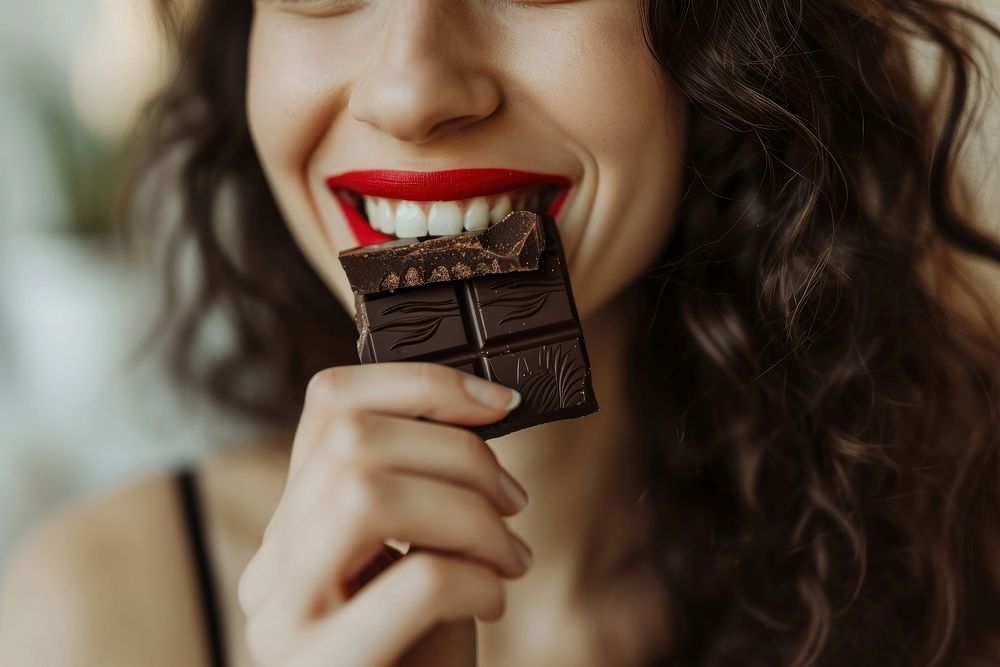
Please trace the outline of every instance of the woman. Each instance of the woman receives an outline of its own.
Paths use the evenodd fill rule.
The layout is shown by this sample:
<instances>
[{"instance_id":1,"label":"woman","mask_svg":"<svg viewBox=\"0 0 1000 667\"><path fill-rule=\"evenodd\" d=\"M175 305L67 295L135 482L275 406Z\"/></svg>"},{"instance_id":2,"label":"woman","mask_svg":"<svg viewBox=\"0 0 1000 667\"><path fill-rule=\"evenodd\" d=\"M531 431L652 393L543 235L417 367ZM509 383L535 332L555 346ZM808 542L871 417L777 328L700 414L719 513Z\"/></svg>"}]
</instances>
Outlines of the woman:
<instances>
[{"instance_id":1,"label":"woman","mask_svg":"<svg viewBox=\"0 0 1000 667\"><path fill-rule=\"evenodd\" d=\"M191 472L149 480L55 518L24 544L7 575L1 655L9 664L512 665L990 665L1000 663L1000 482L995 408L1000 367L987 297L968 270L968 257L1000 260L1000 246L975 228L954 166L976 69L969 47L973 27L998 32L970 12L929 0L459 2L450 0L204 0L191 17L165 2L162 15L180 43L180 74L151 108L142 139L145 150L128 200L130 216L158 222L181 201L178 232L168 240L175 263L193 240L202 272L190 301L169 281L177 375L260 422L262 438ZM336 253L384 233L445 230L456 213L407 193L455 178L449 170L485 168L526 171L525 184L570 179L558 218L591 356L600 414L530 429L485 444L463 427L499 421L519 400L510 391L432 363L354 365L353 301ZM507 202L473 187L456 203L465 230L504 214ZM929 42L941 53L939 79L921 87L911 41ZM200 345L205 323L220 313L235 323L235 337L223 352ZM360 182L354 216L327 183L346 173ZM510 206L541 208L517 187Z\"/></svg>"}]
</instances>

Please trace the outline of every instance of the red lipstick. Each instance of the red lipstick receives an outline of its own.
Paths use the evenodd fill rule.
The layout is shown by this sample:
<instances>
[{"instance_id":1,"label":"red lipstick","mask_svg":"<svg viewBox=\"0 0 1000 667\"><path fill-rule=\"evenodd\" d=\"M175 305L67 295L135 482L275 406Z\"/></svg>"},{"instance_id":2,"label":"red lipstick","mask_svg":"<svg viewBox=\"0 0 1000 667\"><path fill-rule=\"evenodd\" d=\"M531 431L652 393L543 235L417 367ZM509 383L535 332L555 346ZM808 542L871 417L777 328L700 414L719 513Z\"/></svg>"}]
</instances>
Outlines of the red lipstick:
<instances>
[{"instance_id":1,"label":"red lipstick","mask_svg":"<svg viewBox=\"0 0 1000 667\"><path fill-rule=\"evenodd\" d=\"M361 214L341 193L342 188L363 195L413 201L446 201L498 194L534 185L548 185L558 188L558 193L547 214L555 218L561 208L572 184L571 179L558 175L492 168L488 169L461 169L431 172L384 170L350 171L328 178L326 184L336 197L360 246L387 241L393 238L373 229Z\"/></svg>"}]
</instances>

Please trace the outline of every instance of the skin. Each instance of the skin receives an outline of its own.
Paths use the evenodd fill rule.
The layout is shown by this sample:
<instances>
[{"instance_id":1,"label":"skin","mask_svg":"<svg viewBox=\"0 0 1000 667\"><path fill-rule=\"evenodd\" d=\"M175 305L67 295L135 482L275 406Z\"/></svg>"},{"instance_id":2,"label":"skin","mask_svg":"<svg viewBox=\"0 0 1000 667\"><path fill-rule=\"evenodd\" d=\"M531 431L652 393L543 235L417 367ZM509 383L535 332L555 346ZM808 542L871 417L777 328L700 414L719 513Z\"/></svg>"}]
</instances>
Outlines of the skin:
<instances>
[{"instance_id":1,"label":"skin","mask_svg":"<svg viewBox=\"0 0 1000 667\"><path fill-rule=\"evenodd\" d=\"M632 419L625 399L625 340L639 318L628 290L668 242L678 198L685 121L683 103L645 49L637 1L461 2L454 0L378 0L346 3L344 13L333 12L334 2L257 1L250 44L247 113L259 158L290 230L310 262L348 310L354 305L336 257L355 242L324 180L332 174L355 169L384 168L426 171L467 167L503 167L566 175L574 184L558 219L586 335L601 412L585 419L553 423L485 443L454 427L502 418L511 396L504 389L472 388L467 377L438 365L392 364L320 372L310 385L303 415L295 434L273 434L278 445L246 449L204 469L207 506L235 664L327 664L351 645L360 665L398 660L416 639L403 665L607 664L592 640L595 621L637 658L663 638L668 622L646 562L623 571L617 568L647 537ZM12 564L3 608L18 609L35 599L42 582L60 581L56 607L71 627L89 627L128 615L159 619L147 640L171 632L163 664L190 664L204 641L196 614L177 615L177 608L196 608L194 585L126 593L114 583L131 571L151 581L175 581L190 570L177 517L167 519L172 490L163 478L129 490L129 522L110 519L125 499L117 494L49 523L24 544ZM45 633L49 661L40 656L41 627L55 627L50 609L0 635L0 658L15 664L65 664L63 651L94 656L94 664L153 664L137 630L134 652L81 630L58 642ZM384 537L421 546L422 553L410 554L348 600L334 586L376 552ZM518 512L498 483L503 470L514 478L531 500ZM124 546L113 567L98 553L141 533L143 548ZM526 570L516 559L518 540L533 552L534 565Z\"/></svg>"},{"instance_id":2,"label":"skin","mask_svg":"<svg viewBox=\"0 0 1000 667\"><path fill-rule=\"evenodd\" d=\"M247 110L252 134L267 177L298 244L348 310L354 301L336 258L340 250L357 245L324 181L327 176L354 169L385 168L424 171L473 167L508 167L567 176L575 182L558 220L582 317L592 314L641 274L667 241L676 204L684 120L680 99L644 48L638 1L592 0L581 2L458 2L451 0L400 0L364 3L354 12L326 17L288 0L258 1L250 48Z\"/></svg>"},{"instance_id":3,"label":"skin","mask_svg":"<svg viewBox=\"0 0 1000 667\"><path fill-rule=\"evenodd\" d=\"M679 97L650 56L641 37L639 3L614 0L561 3L466 3L420 0L362 3L357 10L331 15L292 2L259 1L251 37L247 109L252 134L267 177L294 236L314 267L350 312L354 303L336 253L357 244L324 181L329 175L356 169L385 168L430 171L449 168L498 166L565 175L575 183L557 221L564 240L578 307L584 319L604 414L588 420L585 432L578 423L557 424L502 438L492 445L497 457L535 498L534 506L515 522L536 552L545 587L516 599L521 612L509 615L526 623L543 596L571 599L584 566L584 539L607 518L600 508L618 492L625 501L642 493L620 480L596 474L609 466L627 476L630 467L613 465L624 453L618 443L628 440L627 406L616 400L622 393L619 365L624 328L609 331L597 324L618 316L627 322L627 302L612 302L646 268L667 241L677 197L685 119ZM500 638L517 635L513 626L491 630Z\"/></svg>"},{"instance_id":4,"label":"skin","mask_svg":"<svg viewBox=\"0 0 1000 667\"><path fill-rule=\"evenodd\" d=\"M676 95L648 61L626 0L536 3L381 0L346 18L288 12L276 2L260 2L254 29L248 109L261 158L293 233L330 288L348 305L346 285L334 257L352 239L321 182L327 172L374 166L428 170L468 166L503 166L567 174L576 184L561 219L603 412L584 420L549 425L486 444L464 439L442 422L471 423L498 414L474 400L456 375L417 367L368 368L352 374L321 373L311 385L300 428L208 462L198 471L233 665L250 665L247 644L268 664L327 664L347 646L369 651L366 658L385 658L440 619L476 618L477 665L611 665L591 652L582 618L602 612L623 627L662 635L670 620L657 616L645 575L604 577L630 545L642 541L636 466L621 370L624 334L634 314L621 293L668 238L675 199L683 119ZM68 510L37 528L12 557L0 601L0 665L206 665L197 597L171 479L161 475ZM351 601L331 600L309 623L326 629L307 642L286 608L328 592L302 572L338 572L344 561L329 557L303 561L303 544L346 552L370 549L377 521L396 536L442 547L439 554L384 573ZM443 651L434 660L409 652L405 665L469 665L467 634L437 632ZM532 499L517 513L498 487L500 468L513 473ZM524 573L515 565L509 528L534 549L534 567ZM448 522L464 517L477 539L459 543ZM435 509L415 511L433 494L449 494ZM645 638L621 632L622 644L641 650ZM382 478L381 493L366 493L364 483ZM260 632L244 625L242 613L262 621ZM414 415L431 417L417 434Z\"/></svg>"}]
</instances>

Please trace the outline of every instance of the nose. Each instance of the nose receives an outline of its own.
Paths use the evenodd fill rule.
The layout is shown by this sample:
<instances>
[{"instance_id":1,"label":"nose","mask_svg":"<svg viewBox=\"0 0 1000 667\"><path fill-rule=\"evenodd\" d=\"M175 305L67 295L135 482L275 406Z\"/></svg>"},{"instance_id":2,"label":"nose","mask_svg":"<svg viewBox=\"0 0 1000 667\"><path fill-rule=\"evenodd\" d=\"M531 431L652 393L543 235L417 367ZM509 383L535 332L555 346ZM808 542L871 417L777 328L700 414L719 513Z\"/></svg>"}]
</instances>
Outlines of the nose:
<instances>
[{"instance_id":1,"label":"nose","mask_svg":"<svg viewBox=\"0 0 1000 667\"><path fill-rule=\"evenodd\" d=\"M377 127L402 141L422 143L477 122L492 115L501 103L500 87L495 79L482 70L477 61L475 45L470 42L472 25L460 14L465 3L448 0L393 0L388 4L385 26L374 49L372 64L356 85L350 96L348 108L354 118Z\"/></svg>"}]
</instances>

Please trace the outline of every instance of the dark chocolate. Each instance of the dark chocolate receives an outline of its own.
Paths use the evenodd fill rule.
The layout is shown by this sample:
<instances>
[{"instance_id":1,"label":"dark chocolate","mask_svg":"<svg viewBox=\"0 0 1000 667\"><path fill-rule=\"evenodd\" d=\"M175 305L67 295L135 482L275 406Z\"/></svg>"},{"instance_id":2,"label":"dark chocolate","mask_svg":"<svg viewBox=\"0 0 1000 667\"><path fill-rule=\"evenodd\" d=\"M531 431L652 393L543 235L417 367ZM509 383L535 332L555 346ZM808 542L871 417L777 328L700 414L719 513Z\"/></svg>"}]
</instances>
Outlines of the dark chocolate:
<instances>
[{"instance_id":1,"label":"dark chocolate","mask_svg":"<svg viewBox=\"0 0 1000 667\"><path fill-rule=\"evenodd\" d=\"M347 251L340 255L340 260L354 292L368 294L405 287L414 287L436 282L443 282L479 276L537 269L542 242L538 216L528 211L516 211L509 214L501 221L485 230L457 235L430 238L426 240L412 239L400 239Z\"/></svg>"},{"instance_id":2,"label":"dark chocolate","mask_svg":"<svg viewBox=\"0 0 1000 667\"><path fill-rule=\"evenodd\" d=\"M591 380L590 364L571 290L562 247L553 219L539 217L545 241L537 270L492 275L369 294L356 292L359 356L362 363L411 360L440 362L520 391L522 404L502 422L472 429L488 439L547 422L590 414L598 410ZM379 255L373 251L368 261L378 261Z\"/></svg>"}]
</instances>

